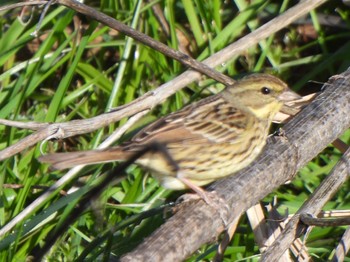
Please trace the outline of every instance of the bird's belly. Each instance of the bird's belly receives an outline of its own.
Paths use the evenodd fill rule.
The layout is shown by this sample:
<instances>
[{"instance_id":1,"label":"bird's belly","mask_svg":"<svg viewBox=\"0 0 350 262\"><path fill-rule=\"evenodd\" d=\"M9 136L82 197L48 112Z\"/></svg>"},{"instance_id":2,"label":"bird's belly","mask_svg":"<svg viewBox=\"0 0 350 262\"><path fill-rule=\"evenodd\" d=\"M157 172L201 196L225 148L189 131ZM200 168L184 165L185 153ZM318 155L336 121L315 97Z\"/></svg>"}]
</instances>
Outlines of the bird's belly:
<instances>
[{"instance_id":1,"label":"bird's belly","mask_svg":"<svg viewBox=\"0 0 350 262\"><path fill-rule=\"evenodd\" d=\"M153 175L164 187L175 190L179 190L187 188L180 180L176 178L177 174L176 169L180 170L182 176L198 186L202 186L221 178L231 175L247 166L258 156L265 144L265 142L261 143L260 139L260 143L255 145L250 145L247 150L247 145L231 144L217 144L199 148L189 147L178 148L175 150L169 149L169 153L178 167L169 163L164 155L158 153L138 161L139 164L152 171Z\"/></svg>"}]
</instances>

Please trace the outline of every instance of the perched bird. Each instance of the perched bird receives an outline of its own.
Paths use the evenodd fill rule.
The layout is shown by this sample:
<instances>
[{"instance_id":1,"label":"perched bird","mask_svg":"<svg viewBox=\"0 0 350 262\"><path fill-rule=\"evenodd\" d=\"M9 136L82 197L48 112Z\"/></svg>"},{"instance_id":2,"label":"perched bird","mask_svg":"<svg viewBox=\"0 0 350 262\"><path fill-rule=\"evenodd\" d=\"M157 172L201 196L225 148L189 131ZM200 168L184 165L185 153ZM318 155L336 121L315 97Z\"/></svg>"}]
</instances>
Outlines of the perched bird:
<instances>
[{"instance_id":1,"label":"perched bird","mask_svg":"<svg viewBox=\"0 0 350 262\"><path fill-rule=\"evenodd\" d=\"M168 154L177 165L176 167L168 161L162 152L148 152L135 162L141 166L152 171L153 175L166 188L177 190L188 188L201 191L200 187L221 178L232 174L242 169L251 163L260 153L265 145L272 119L282 108L285 102L301 98L288 88L286 84L276 77L265 74L255 74L246 77L227 87L222 92L191 104L152 123L141 130L129 141L118 146L102 150L93 150L77 152L51 154L42 156L39 160L50 164L57 169L63 169L78 165L94 164L104 162L119 161L127 159L136 152L155 142L163 144Z\"/></svg>"}]
</instances>

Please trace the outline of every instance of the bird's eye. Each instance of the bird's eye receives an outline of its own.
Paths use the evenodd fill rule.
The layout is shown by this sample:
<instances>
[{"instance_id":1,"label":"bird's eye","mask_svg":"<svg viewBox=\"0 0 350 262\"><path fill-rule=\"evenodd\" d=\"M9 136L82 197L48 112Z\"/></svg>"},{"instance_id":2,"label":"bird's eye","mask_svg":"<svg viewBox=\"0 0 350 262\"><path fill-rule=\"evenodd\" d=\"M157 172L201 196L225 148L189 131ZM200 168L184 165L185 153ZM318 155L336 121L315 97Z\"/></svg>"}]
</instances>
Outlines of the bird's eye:
<instances>
[{"instance_id":1,"label":"bird's eye","mask_svg":"<svg viewBox=\"0 0 350 262\"><path fill-rule=\"evenodd\" d=\"M261 93L265 95L270 94L271 93L271 89L267 87L262 87L261 89Z\"/></svg>"}]
</instances>

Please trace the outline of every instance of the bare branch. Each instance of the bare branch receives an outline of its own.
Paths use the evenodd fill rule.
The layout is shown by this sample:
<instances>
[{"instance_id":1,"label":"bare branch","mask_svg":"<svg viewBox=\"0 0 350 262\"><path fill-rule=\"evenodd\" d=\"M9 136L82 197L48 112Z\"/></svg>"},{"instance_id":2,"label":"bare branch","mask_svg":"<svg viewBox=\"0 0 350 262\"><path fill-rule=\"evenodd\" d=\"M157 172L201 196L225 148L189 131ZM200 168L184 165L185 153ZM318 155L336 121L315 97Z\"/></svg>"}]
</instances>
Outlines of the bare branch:
<instances>
[{"instance_id":1,"label":"bare branch","mask_svg":"<svg viewBox=\"0 0 350 262\"><path fill-rule=\"evenodd\" d=\"M350 225L350 217L334 218L330 219L331 218L320 218L314 217L310 214L300 214L300 222L308 226L330 227L349 225Z\"/></svg>"},{"instance_id":2,"label":"bare branch","mask_svg":"<svg viewBox=\"0 0 350 262\"><path fill-rule=\"evenodd\" d=\"M13 121L12 120L0 119L0 124L13 127L26 129L33 130L39 130L49 126L51 124L47 123L27 122Z\"/></svg>"},{"instance_id":3,"label":"bare branch","mask_svg":"<svg viewBox=\"0 0 350 262\"><path fill-rule=\"evenodd\" d=\"M58 136L60 129L55 127L56 126L49 125L49 126L34 133L22 139L18 142L0 151L0 161L12 156L13 155L24 150L25 149L39 142L47 139L50 138L58 137Z\"/></svg>"},{"instance_id":4,"label":"bare branch","mask_svg":"<svg viewBox=\"0 0 350 262\"><path fill-rule=\"evenodd\" d=\"M180 62L185 65L226 85L230 85L234 83L233 79L215 70L209 66L198 61L181 52L171 48L162 43L155 40L148 36L100 12L99 12L92 8L77 1L71 0L57 0L57 3L68 7L76 11L94 19L118 31L123 33L144 44Z\"/></svg>"},{"instance_id":5,"label":"bare branch","mask_svg":"<svg viewBox=\"0 0 350 262\"><path fill-rule=\"evenodd\" d=\"M1 6L0 8L0 12L3 11L14 9L20 7L35 5L40 5L47 4L48 1L40 0L42 1L29 1L21 2L13 4Z\"/></svg>"},{"instance_id":6,"label":"bare branch","mask_svg":"<svg viewBox=\"0 0 350 262\"><path fill-rule=\"evenodd\" d=\"M301 208L297 212L294 219L286 225L286 227L280 236L276 240L273 245L270 246L264 254L261 261L276 261L279 257L290 245L306 228L306 226L299 223L299 218L300 214L310 214L316 216L327 202L337 191L342 184L347 180L350 173L350 164L349 160L350 154L350 150L347 151L331 172L315 191ZM350 125L349 116L344 117L345 124L343 125L331 120L342 119L343 121L343 112L337 111L338 107L334 105L329 108L328 117L324 119L320 117L315 111L322 110L321 106L311 104L310 107L313 106L314 110L310 112L309 118L314 118L315 120L319 117L319 121L327 121L326 126L320 126L313 128L311 126L307 126L304 132L305 134L309 130L313 130L313 132L315 142L307 144L315 146L315 143L319 144L324 137L332 133L339 133L339 135ZM327 98L322 95L320 98L323 97L331 103L333 98L341 96L343 92L347 93L346 99L349 99L350 85L344 81L349 81L349 69L344 76L344 80L336 81L339 88L332 90L332 86L328 88L325 93L328 91L329 95ZM339 99L339 101L348 111L350 108L350 103L345 100ZM310 152L311 148L304 150Z\"/></svg>"}]
</instances>

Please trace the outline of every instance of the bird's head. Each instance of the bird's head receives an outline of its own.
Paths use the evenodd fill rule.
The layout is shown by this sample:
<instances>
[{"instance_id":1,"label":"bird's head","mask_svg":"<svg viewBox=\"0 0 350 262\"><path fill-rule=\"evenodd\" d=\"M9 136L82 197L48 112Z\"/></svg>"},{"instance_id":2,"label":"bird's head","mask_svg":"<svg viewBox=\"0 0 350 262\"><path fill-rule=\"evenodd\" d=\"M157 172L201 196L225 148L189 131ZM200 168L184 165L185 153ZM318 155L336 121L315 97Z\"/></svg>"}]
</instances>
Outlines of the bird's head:
<instances>
[{"instance_id":1,"label":"bird's head","mask_svg":"<svg viewBox=\"0 0 350 262\"><path fill-rule=\"evenodd\" d=\"M243 110L247 110L251 112L261 119L269 119L275 116L276 113L280 111L285 102L300 99L300 96L288 88L287 84L278 78L267 74L254 74L243 78L232 85L226 88L222 94L223 98L229 102L231 102Z\"/></svg>"}]
</instances>

